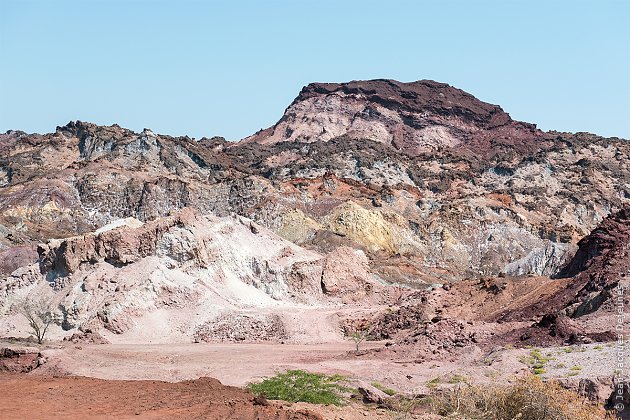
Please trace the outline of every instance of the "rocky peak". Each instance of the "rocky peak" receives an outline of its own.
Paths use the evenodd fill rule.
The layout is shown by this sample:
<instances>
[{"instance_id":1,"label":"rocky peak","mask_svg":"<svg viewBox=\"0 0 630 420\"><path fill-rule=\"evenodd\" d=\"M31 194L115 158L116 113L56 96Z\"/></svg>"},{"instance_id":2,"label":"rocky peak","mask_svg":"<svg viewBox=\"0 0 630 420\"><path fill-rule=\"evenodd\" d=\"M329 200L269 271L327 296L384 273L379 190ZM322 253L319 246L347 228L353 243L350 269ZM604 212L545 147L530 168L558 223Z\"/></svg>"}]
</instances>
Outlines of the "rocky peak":
<instances>
[{"instance_id":1,"label":"rocky peak","mask_svg":"<svg viewBox=\"0 0 630 420\"><path fill-rule=\"evenodd\" d=\"M150 129L146 128L144 128L142 132L142 135L146 137L157 137L155 133Z\"/></svg>"},{"instance_id":2,"label":"rocky peak","mask_svg":"<svg viewBox=\"0 0 630 420\"><path fill-rule=\"evenodd\" d=\"M56 126L56 132L63 135L67 137L71 137L82 138L88 135L95 135L97 131L101 131L104 127L99 126L93 123L78 120L69 122L64 126ZM119 126L115 125L111 128L120 128Z\"/></svg>"},{"instance_id":3,"label":"rocky peak","mask_svg":"<svg viewBox=\"0 0 630 420\"><path fill-rule=\"evenodd\" d=\"M78 146L81 159L86 160L95 160L113 151L120 146L126 149L139 149L145 151L149 149L157 147L157 140L158 136L151 130L145 127L141 133L136 133L131 130L123 128L116 124L109 126L100 126L92 123L79 121L70 121L67 125L57 128L56 132L68 138L74 138L78 139Z\"/></svg>"},{"instance_id":4,"label":"rocky peak","mask_svg":"<svg viewBox=\"0 0 630 420\"><path fill-rule=\"evenodd\" d=\"M514 121L502 108L479 100L472 95L447 84L424 80L408 83L380 79L345 83L312 83L305 87L287 109L278 123L247 138L243 142L255 142L263 144L273 144L284 141L305 142L327 141L342 136L358 139L369 139L390 145L406 154L413 156L442 149L463 148L479 153L490 150L495 143L508 143L519 148L523 144L535 144L544 134L533 125Z\"/></svg>"},{"instance_id":5,"label":"rocky peak","mask_svg":"<svg viewBox=\"0 0 630 420\"><path fill-rule=\"evenodd\" d=\"M512 121L509 115L499 106L483 102L463 90L455 88L447 84L429 80L423 80L407 83L384 79L362 81L354 81L346 83L312 83L304 87L294 102L305 100L312 97L335 94L344 95L352 95L358 98L363 98L367 101L382 105L391 110L407 112L421 112L462 117L467 120L474 121L486 127L504 125Z\"/></svg>"}]
</instances>

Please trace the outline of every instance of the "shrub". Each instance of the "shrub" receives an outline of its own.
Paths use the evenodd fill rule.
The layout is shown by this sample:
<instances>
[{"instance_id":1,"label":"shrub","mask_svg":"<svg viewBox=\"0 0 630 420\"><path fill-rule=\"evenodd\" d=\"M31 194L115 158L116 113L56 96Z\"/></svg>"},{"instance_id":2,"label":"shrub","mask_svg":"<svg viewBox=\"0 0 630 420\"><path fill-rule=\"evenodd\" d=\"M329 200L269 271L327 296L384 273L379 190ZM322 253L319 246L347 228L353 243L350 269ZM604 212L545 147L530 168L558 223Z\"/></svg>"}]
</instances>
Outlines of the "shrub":
<instances>
[{"instance_id":1,"label":"shrub","mask_svg":"<svg viewBox=\"0 0 630 420\"><path fill-rule=\"evenodd\" d=\"M49 299L43 297L39 298L27 298L18 302L17 307L18 312L26 318L29 324L30 329L34 333L38 343L42 344L48 330L54 319L52 311L52 305Z\"/></svg>"},{"instance_id":2,"label":"shrub","mask_svg":"<svg viewBox=\"0 0 630 420\"><path fill-rule=\"evenodd\" d=\"M534 367L532 370L532 372L536 375L541 375L547 372L546 371L543 367Z\"/></svg>"},{"instance_id":3,"label":"shrub","mask_svg":"<svg viewBox=\"0 0 630 420\"><path fill-rule=\"evenodd\" d=\"M448 383L453 384L462 383L467 383L468 381L467 377L462 375L458 375L456 374L454 375L453 375L449 378Z\"/></svg>"},{"instance_id":4,"label":"shrub","mask_svg":"<svg viewBox=\"0 0 630 420\"><path fill-rule=\"evenodd\" d=\"M403 396L399 394L388 399L384 404L384 407L394 412L396 414L392 418L398 419L417 418L410 415L420 409L425 414L431 403L431 398L424 395Z\"/></svg>"},{"instance_id":5,"label":"shrub","mask_svg":"<svg viewBox=\"0 0 630 420\"><path fill-rule=\"evenodd\" d=\"M360 345L363 341L370 340L372 332L369 328L365 326L356 325L354 326L346 326L343 331L345 337L353 341L355 345L355 351L358 353L360 349Z\"/></svg>"},{"instance_id":6,"label":"shrub","mask_svg":"<svg viewBox=\"0 0 630 420\"><path fill-rule=\"evenodd\" d=\"M312 373L301 370L289 370L272 377L264 380L258 383L252 383L247 387L256 395L263 395L269 399L282 400L292 402L305 402L317 404L327 404L342 405L344 401L342 394L353 390L340 384L346 378L340 375L327 375L316 373Z\"/></svg>"},{"instance_id":7,"label":"shrub","mask_svg":"<svg viewBox=\"0 0 630 420\"><path fill-rule=\"evenodd\" d=\"M549 355L544 356L539 349L532 349L528 357L524 357L520 359L521 362L528 365L530 368L532 373L539 375L544 374L546 371L544 367L551 360L555 359Z\"/></svg>"},{"instance_id":8,"label":"shrub","mask_svg":"<svg viewBox=\"0 0 630 420\"><path fill-rule=\"evenodd\" d=\"M603 408L592 405L574 392L565 389L555 382L545 382L535 375L529 375L506 387L494 386L480 386L460 384L453 388L433 392L431 404L434 412L440 415L471 419L503 420L508 419L531 420L546 419L569 420L594 419L603 418L605 413Z\"/></svg>"},{"instance_id":9,"label":"shrub","mask_svg":"<svg viewBox=\"0 0 630 420\"><path fill-rule=\"evenodd\" d=\"M441 378L437 377L431 380L426 383L427 388L432 389L436 389L440 383L440 379Z\"/></svg>"}]
</instances>

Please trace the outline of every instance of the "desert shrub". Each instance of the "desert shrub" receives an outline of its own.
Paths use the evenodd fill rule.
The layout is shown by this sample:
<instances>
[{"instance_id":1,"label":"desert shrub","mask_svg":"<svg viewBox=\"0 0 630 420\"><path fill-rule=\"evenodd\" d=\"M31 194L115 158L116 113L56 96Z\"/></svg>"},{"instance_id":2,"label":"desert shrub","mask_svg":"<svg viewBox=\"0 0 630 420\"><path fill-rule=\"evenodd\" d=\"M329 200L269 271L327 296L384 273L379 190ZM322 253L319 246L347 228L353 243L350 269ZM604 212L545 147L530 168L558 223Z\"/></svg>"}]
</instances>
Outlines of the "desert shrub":
<instances>
[{"instance_id":1,"label":"desert shrub","mask_svg":"<svg viewBox=\"0 0 630 420\"><path fill-rule=\"evenodd\" d=\"M439 415L470 419L499 420L515 419L524 420L576 420L599 419L603 418L605 413L603 408L591 404L575 393L565 389L555 382L545 382L535 375L529 375L508 386L479 386L464 384L460 384L453 388L435 391L432 396L432 410Z\"/></svg>"},{"instance_id":2,"label":"desert shrub","mask_svg":"<svg viewBox=\"0 0 630 420\"><path fill-rule=\"evenodd\" d=\"M24 316L27 320L32 333L35 334L38 343L42 345L48 329L55 319L52 312L52 304L49 299L42 297L39 298L27 298L17 302L16 308L18 312Z\"/></svg>"},{"instance_id":3,"label":"desert shrub","mask_svg":"<svg viewBox=\"0 0 630 420\"><path fill-rule=\"evenodd\" d=\"M467 377L462 375L454 374L448 379L448 383L453 384L462 383L466 383L468 382L468 378Z\"/></svg>"},{"instance_id":4,"label":"desert shrub","mask_svg":"<svg viewBox=\"0 0 630 420\"><path fill-rule=\"evenodd\" d=\"M359 352L360 348L360 344L364 341L372 339L372 332L370 328L364 325L346 325L343 330L344 336L348 339L354 342L355 346L355 351Z\"/></svg>"},{"instance_id":5,"label":"desert shrub","mask_svg":"<svg viewBox=\"0 0 630 420\"><path fill-rule=\"evenodd\" d=\"M539 349L532 349L528 357L521 358L521 362L528 365L533 373L537 375L543 375L546 371L545 366L550 360L554 360L554 358L550 356L543 356Z\"/></svg>"},{"instance_id":6,"label":"desert shrub","mask_svg":"<svg viewBox=\"0 0 630 420\"><path fill-rule=\"evenodd\" d=\"M263 395L269 399L282 400L292 402L305 402L319 404L327 404L342 405L344 401L343 393L352 391L341 384L346 378L340 375L327 375L316 373L312 373L301 370L289 370L272 377L264 380L258 383L252 383L247 387L256 395Z\"/></svg>"},{"instance_id":7,"label":"desert shrub","mask_svg":"<svg viewBox=\"0 0 630 420\"><path fill-rule=\"evenodd\" d=\"M426 413L431 404L431 398L427 396L423 395L404 396L402 395L398 394L390 398L383 402L382 406L392 412L392 418L396 420L405 420L409 418L418 418L414 414Z\"/></svg>"},{"instance_id":8,"label":"desert shrub","mask_svg":"<svg viewBox=\"0 0 630 420\"><path fill-rule=\"evenodd\" d=\"M536 375L541 375L545 373L547 373L546 372L545 368L541 367L534 367L532 370L532 372Z\"/></svg>"},{"instance_id":9,"label":"desert shrub","mask_svg":"<svg viewBox=\"0 0 630 420\"><path fill-rule=\"evenodd\" d=\"M440 381L441 381L439 377L436 377L426 383L426 386L430 389L436 389L440 383Z\"/></svg>"}]
</instances>

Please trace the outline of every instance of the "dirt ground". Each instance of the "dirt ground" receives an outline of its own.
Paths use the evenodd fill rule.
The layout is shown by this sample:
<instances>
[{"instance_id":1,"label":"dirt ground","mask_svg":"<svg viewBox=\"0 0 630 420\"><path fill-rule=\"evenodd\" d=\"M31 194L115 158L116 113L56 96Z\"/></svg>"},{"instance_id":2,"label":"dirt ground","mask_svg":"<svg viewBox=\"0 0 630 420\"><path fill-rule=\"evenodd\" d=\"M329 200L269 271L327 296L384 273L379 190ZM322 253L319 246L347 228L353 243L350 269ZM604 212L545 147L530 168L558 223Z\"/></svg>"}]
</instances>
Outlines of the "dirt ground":
<instances>
[{"instance_id":1,"label":"dirt ground","mask_svg":"<svg viewBox=\"0 0 630 420\"><path fill-rule=\"evenodd\" d=\"M173 382L206 377L216 378L226 385L243 387L249 383L289 369L303 369L308 371L343 375L370 383L377 382L401 392L417 394L428 392L427 382L437 379L447 384L452 376L465 377L477 383L493 381L506 382L530 368L520 361L530 355L531 349L499 348L487 354L478 349L468 348L459 354L435 360L415 360L414 355L403 352L385 357L374 354L355 355L350 342L311 345L226 343L222 344L122 345L69 345L42 351L48 361L30 375L68 375L92 377L111 380L157 380ZM603 346L594 345L543 349L543 353L553 358L546 368L548 372L544 377L559 378L574 374L578 378L608 375L612 376L615 368L615 349L611 344ZM365 342L361 350L382 347L383 342ZM569 370L576 365L582 367L579 372ZM564 362L565 368L555 368Z\"/></svg>"},{"instance_id":2,"label":"dirt ground","mask_svg":"<svg viewBox=\"0 0 630 420\"><path fill-rule=\"evenodd\" d=\"M215 379L201 378L196 380L173 383L157 381L110 381L81 377L63 377L49 378L19 374L0 374L0 417L6 419L112 419L140 418L153 419L293 419L297 420L320 419L319 415L305 408L288 409L272 404L268 406L254 405L252 394L240 388L225 386Z\"/></svg>"},{"instance_id":3,"label":"dirt ground","mask_svg":"<svg viewBox=\"0 0 630 420\"><path fill-rule=\"evenodd\" d=\"M287 369L302 369L315 372L343 374L353 381L380 384L406 394L426 394L428 382L445 387L457 377L476 382L504 382L530 369L521 360L526 359L534 349L498 349L488 354L468 348L460 354L438 360L420 362L411 354L402 353L397 357L384 357L366 350L383 346L382 342L366 342L358 355L348 341L313 345L227 343L223 344L111 344L107 345L53 344L41 351L46 363L27 374L0 374L0 418L22 419L95 418L139 418L280 419L390 419L400 414L354 402L345 407L320 406L301 403L271 402L270 406L253 405L253 396L242 387L251 382ZM610 343L606 345L596 345L547 348L541 350L549 360L544 377L578 379L613 374L616 348Z\"/></svg>"}]
</instances>

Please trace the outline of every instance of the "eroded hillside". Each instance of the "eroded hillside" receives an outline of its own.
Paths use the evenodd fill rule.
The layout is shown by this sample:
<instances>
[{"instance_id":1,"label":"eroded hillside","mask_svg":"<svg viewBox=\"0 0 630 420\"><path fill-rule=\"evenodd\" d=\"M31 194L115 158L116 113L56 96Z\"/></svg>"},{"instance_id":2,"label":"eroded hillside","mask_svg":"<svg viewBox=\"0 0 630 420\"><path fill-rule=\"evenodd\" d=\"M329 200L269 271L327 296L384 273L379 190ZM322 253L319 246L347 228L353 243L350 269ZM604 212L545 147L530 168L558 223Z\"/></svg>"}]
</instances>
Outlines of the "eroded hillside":
<instances>
[{"instance_id":1,"label":"eroded hillside","mask_svg":"<svg viewBox=\"0 0 630 420\"><path fill-rule=\"evenodd\" d=\"M343 245L365 251L372 268L383 281L417 286L483 275L555 275L577 249L576 243L606 217L630 202L629 142L586 134L543 132L531 125L514 121L498 106L488 104L448 85L427 81L408 83L377 80L344 84L313 84L305 87L276 125L235 144L217 138L196 140L158 135L148 130L138 133L116 126L103 127L76 121L43 136L12 131L0 136L0 242L4 249L26 244L22 252L11 251L11 258L34 259L33 247L37 242L87 233L120 218L133 217L146 222L186 207L221 216L236 213L250 218L302 246L323 253Z\"/></svg>"}]
</instances>

